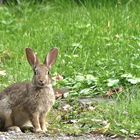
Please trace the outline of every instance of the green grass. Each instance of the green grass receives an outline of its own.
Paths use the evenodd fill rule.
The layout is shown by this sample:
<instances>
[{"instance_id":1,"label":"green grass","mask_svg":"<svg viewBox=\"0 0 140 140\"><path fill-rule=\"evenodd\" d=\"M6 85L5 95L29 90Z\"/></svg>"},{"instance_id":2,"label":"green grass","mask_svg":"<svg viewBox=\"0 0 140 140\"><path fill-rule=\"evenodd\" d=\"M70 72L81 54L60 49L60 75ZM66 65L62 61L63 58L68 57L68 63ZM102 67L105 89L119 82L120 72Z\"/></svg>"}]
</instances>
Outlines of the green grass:
<instances>
[{"instance_id":1,"label":"green grass","mask_svg":"<svg viewBox=\"0 0 140 140\"><path fill-rule=\"evenodd\" d=\"M140 12L139 2L130 1L123 4L118 2L118 4L110 3L94 3L77 4L73 2L68 2L61 0L60 2L56 1L45 4L30 4L27 2L20 3L19 5L4 6L0 6L0 70L6 70L6 76L0 76L0 82L1 90L14 82L22 81L31 79L31 69L26 60L24 50L26 47L30 47L34 49L42 61L49 50L53 47L59 47L59 56L56 64L53 69L52 73L58 73L64 76L65 80L56 86L66 86L70 88L73 96L88 96L92 97L98 94L103 95L111 88L123 86L124 90L123 92L124 96L119 97L119 103L114 106L109 106L105 104L101 105L98 105L96 112L88 112L79 116L82 120L84 114L89 121L93 116L96 118L108 120L110 124L107 133L117 134L126 136L135 135L140 135L140 118L138 118L140 111L139 107L140 103L139 88L139 82L135 85L131 84L128 79L133 79L135 82L140 75L139 69L140 67L140 18L139 10ZM94 131L97 125L94 121L93 126L87 122L86 128L81 129L77 133ZM88 82L88 80L76 80L76 75L85 76L88 74L92 75L96 78L95 82L93 79ZM108 79L119 79L118 83L108 87ZM80 90L87 89L94 86L94 90L86 90L85 95L81 95ZM73 126L68 126L63 124L64 128L68 127L68 132L70 128L73 135ZM128 74L132 74L131 78L128 77L122 78L122 74ZM130 114L128 115L123 115L124 110ZM57 127L63 128L58 121ZM118 96L114 96L114 100L117 100ZM127 102L130 97L131 103ZM105 110L102 112L98 111L101 109Z\"/></svg>"}]
</instances>

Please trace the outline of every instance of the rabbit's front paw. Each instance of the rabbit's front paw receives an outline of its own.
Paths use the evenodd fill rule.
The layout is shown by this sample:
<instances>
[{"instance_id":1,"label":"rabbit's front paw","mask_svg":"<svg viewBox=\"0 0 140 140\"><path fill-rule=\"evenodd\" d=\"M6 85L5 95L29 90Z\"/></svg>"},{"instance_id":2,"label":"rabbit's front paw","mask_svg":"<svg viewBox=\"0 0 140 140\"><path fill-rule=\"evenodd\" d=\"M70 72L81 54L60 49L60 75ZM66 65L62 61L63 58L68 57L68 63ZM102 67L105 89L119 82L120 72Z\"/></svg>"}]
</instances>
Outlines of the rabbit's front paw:
<instances>
[{"instance_id":1,"label":"rabbit's front paw","mask_svg":"<svg viewBox=\"0 0 140 140\"><path fill-rule=\"evenodd\" d=\"M43 131L39 128L33 128L33 132L36 133L43 133Z\"/></svg>"},{"instance_id":2,"label":"rabbit's front paw","mask_svg":"<svg viewBox=\"0 0 140 140\"><path fill-rule=\"evenodd\" d=\"M45 133L48 131L46 127L45 126L42 130L44 134Z\"/></svg>"}]
</instances>

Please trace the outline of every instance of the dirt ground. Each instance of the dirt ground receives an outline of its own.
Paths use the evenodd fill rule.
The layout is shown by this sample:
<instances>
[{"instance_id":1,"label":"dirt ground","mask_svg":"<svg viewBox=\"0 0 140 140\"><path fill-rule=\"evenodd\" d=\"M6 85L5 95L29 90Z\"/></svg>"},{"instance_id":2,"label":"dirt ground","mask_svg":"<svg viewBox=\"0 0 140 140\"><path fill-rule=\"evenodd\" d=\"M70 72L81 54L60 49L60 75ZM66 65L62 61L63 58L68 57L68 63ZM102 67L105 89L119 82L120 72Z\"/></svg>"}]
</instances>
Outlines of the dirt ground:
<instances>
[{"instance_id":1,"label":"dirt ground","mask_svg":"<svg viewBox=\"0 0 140 140\"><path fill-rule=\"evenodd\" d=\"M116 138L106 137L102 135L91 135L75 136L63 136L65 135L57 136L49 136L46 134L36 134L29 132L31 133L25 133L19 132L17 133L12 131L10 132L0 132L0 140L113 140L111 139L116 140L123 140L123 138Z\"/></svg>"}]
</instances>

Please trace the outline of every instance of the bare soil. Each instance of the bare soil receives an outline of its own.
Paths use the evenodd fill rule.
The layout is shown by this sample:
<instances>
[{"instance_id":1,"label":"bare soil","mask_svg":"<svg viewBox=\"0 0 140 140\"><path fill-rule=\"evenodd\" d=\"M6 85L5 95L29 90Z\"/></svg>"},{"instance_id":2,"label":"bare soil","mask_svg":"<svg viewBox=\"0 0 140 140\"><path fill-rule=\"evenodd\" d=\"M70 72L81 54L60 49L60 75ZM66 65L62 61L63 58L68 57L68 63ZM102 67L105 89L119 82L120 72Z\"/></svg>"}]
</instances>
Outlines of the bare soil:
<instances>
[{"instance_id":1,"label":"bare soil","mask_svg":"<svg viewBox=\"0 0 140 140\"><path fill-rule=\"evenodd\" d=\"M46 134L35 134L30 132L26 133L19 132L17 133L12 131L10 132L0 132L0 140L113 140L111 139L116 140L123 140L123 138L114 138L108 137L101 135L93 135L89 134L91 135L74 136L67 136L63 135L57 136L50 136Z\"/></svg>"}]
</instances>

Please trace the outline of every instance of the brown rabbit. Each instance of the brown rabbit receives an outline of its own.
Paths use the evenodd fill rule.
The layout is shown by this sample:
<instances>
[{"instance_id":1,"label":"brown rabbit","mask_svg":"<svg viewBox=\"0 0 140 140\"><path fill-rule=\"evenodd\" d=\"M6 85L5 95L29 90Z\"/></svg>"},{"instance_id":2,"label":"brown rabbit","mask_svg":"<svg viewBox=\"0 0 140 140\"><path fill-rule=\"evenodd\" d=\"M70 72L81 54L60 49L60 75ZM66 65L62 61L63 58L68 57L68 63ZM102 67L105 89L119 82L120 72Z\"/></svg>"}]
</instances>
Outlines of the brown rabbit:
<instances>
[{"instance_id":1,"label":"brown rabbit","mask_svg":"<svg viewBox=\"0 0 140 140\"><path fill-rule=\"evenodd\" d=\"M54 63L55 63L58 53L58 49L57 48L53 48L48 54L45 59L44 64L40 64L38 59L35 53L30 48L26 48L26 53L27 59L29 63L32 67L34 73L33 77L32 82L28 83L18 83L11 86L7 88L3 91L0 94L0 120L1 118L0 124L2 121L4 125L3 128L9 130L13 130L17 131L24 126L27 122L31 122L33 129L34 132L46 132L46 128L45 121L47 113L48 113L55 102L55 96L54 91L52 87L51 79L49 75L49 71Z\"/></svg>"}]
</instances>

